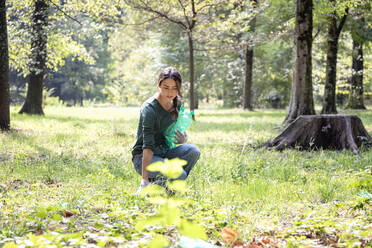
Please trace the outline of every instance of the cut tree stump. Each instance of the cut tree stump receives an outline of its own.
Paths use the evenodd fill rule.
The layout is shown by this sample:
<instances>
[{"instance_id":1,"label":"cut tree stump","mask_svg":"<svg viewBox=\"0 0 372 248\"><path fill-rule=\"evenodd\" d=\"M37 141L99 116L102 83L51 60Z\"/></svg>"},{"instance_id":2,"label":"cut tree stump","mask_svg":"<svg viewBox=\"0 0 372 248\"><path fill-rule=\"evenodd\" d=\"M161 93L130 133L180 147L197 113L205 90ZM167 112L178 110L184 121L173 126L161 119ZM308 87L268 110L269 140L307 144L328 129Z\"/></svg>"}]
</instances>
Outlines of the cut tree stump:
<instances>
[{"instance_id":1,"label":"cut tree stump","mask_svg":"<svg viewBox=\"0 0 372 248\"><path fill-rule=\"evenodd\" d=\"M327 115L301 115L294 121L278 136L273 140L265 143L260 147L273 147L277 150L282 150L286 148L293 148L297 147L301 149L327 149L336 150L351 149L354 154L358 154L360 145L371 146L372 142L372 138L364 127L359 117L341 114L331 114Z\"/></svg>"}]
</instances>

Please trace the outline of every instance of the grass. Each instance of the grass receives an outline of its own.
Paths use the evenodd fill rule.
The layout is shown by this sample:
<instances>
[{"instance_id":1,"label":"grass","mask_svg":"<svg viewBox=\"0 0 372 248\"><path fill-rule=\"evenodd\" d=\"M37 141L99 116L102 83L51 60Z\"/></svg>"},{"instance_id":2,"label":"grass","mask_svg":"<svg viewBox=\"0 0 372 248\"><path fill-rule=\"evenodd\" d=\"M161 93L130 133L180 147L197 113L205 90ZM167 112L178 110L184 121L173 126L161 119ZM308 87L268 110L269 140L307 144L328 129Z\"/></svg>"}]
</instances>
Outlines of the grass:
<instances>
[{"instance_id":1,"label":"grass","mask_svg":"<svg viewBox=\"0 0 372 248\"><path fill-rule=\"evenodd\" d=\"M348 151L309 151L287 150L280 152L265 149L253 150L250 145L259 144L276 136L279 132L275 127L280 126L286 112L278 110L263 110L251 112L234 109L219 110L210 108L197 110L197 119L189 130L189 143L195 144L200 148L202 155L187 181L188 189L184 197L194 202L193 206L184 208L184 215L205 227L211 242L228 245L220 234L222 227L227 226L237 229L243 242L254 244L253 236L270 237L269 244L281 246L306 247L332 245L332 235L336 235L337 246L371 247L372 214L370 200L355 195L366 191L372 194L372 150L362 152L360 159ZM18 115L14 106L11 111L12 132L0 134L0 183L0 247L8 241L21 243L29 241L35 246L44 246L41 236L57 246L83 246L87 244L113 246L136 247L147 243L153 231L133 232L133 227L138 220L152 214L156 209L144 199L134 195L140 181L131 163L131 149L135 140L139 108L91 108L45 107L45 116ZM372 133L372 111L345 112L349 114L357 114L362 120L367 130ZM64 210L72 211L73 216L68 219ZM352 224L348 223L356 217L360 222ZM154 229L156 233L171 231ZM349 227L360 232L356 235ZM318 233L327 234L328 239ZM171 241L173 236L167 234Z\"/></svg>"}]
</instances>

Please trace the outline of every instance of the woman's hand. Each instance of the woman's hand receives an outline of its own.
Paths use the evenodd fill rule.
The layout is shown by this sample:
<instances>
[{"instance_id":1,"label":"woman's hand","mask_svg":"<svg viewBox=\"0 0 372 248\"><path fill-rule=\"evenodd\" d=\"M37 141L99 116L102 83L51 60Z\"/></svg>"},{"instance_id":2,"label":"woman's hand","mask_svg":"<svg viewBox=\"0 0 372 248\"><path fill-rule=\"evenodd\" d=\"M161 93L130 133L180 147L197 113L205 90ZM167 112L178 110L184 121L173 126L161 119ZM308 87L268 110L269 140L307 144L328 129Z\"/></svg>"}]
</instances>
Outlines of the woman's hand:
<instances>
[{"instance_id":1,"label":"woman's hand","mask_svg":"<svg viewBox=\"0 0 372 248\"><path fill-rule=\"evenodd\" d=\"M148 179L142 178L141 181L140 185L136 193L137 195L140 194L141 191L146 187L150 185L150 183Z\"/></svg>"},{"instance_id":2,"label":"woman's hand","mask_svg":"<svg viewBox=\"0 0 372 248\"><path fill-rule=\"evenodd\" d=\"M176 136L174 136L177 141L176 145L177 144L182 144L186 142L187 142L187 133L185 132L184 134L178 130L176 130L175 135Z\"/></svg>"}]
</instances>

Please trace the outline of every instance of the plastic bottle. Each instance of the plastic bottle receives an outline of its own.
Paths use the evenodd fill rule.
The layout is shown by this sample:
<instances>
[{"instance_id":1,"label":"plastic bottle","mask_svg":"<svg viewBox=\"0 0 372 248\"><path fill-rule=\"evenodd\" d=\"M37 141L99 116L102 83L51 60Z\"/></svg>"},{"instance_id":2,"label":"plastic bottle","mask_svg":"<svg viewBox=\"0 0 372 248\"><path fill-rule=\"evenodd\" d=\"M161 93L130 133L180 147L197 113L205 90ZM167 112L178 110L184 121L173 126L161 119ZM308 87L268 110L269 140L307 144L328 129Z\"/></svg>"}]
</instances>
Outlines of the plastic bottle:
<instances>
[{"instance_id":1,"label":"plastic bottle","mask_svg":"<svg viewBox=\"0 0 372 248\"><path fill-rule=\"evenodd\" d=\"M184 134L188 127L191 125L192 121L192 116L194 112L192 111L188 113L186 112L184 107L181 107L180 111L178 115L177 121L168 127L163 133L166 139L166 144L170 147L172 148L176 146L177 141L175 137L174 138L176 130L178 130L182 133Z\"/></svg>"}]
</instances>

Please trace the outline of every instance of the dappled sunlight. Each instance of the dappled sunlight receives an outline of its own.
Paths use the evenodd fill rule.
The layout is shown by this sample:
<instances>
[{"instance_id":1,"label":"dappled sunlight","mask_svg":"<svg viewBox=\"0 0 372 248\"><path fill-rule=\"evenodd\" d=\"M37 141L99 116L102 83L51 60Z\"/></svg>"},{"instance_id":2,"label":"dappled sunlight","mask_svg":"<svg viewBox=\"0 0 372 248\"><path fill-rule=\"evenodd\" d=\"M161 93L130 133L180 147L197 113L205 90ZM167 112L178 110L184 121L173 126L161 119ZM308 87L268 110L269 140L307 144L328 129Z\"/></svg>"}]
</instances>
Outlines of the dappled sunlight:
<instances>
[{"instance_id":1,"label":"dappled sunlight","mask_svg":"<svg viewBox=\"0 0 372 248\"><path fill-rule=\"evenodd\" d=\"M324 214L332 202L345 202L352 205L357 193L370 191L372 150L362 150L360 159L353 155L351 151L331 151L327 150L307 151L288 149L281 152L255 147L276 136L280 132L275 127L280 124L284 117L283 111L248 112L234 109L228 110L202 109L188 131L189 142L198 146L201 152L200 158L187 180L186 198L194 204L192 208L184 207L185 216L190 216L205 224L207 234L219 239L213 230L228 226L245 226L239 234L249 237L259 229L275 233L278 228L287 228L294 218L309 210ZM72 108L63 107L46 110L56 113L44 116L31 116L12 113L12 132L0 133L0 161L2 165L0 172L0 179L7 188L14 194L20 194L12 206L23 205L24 211L31 211L31 217L38 214L44 216L44 211L57 218L65 209L79 225L89 229L89 223L82 222L78 217L86 216L102 224L105 230L111 230L107 221L112 218L113 223L121 223L121 218L132 219L128 227L134 230L133 225L138 221L135 216L143 216L139 212L147 209L152 212L154 207L133 196L141 178L133 168L131 151L135 140L139 108ZM367 129L372 127L372 115L368 112L362 112L361 117ZM21 210L15 210L13 216L22 215ZM14 225L14 229L23 235L23 230ZM138 242L134 234L130 242ZM31 192L28 196L24 195L25 191ZM7 211L11 211L13 207L9 206Z\"/></svg>"}]
</instances>

